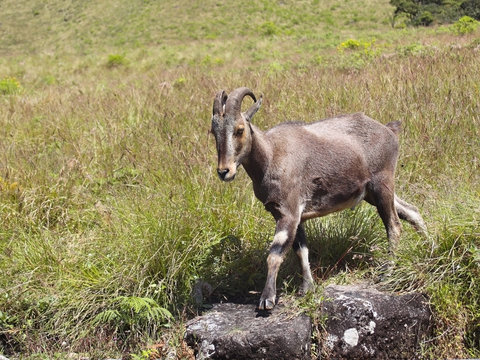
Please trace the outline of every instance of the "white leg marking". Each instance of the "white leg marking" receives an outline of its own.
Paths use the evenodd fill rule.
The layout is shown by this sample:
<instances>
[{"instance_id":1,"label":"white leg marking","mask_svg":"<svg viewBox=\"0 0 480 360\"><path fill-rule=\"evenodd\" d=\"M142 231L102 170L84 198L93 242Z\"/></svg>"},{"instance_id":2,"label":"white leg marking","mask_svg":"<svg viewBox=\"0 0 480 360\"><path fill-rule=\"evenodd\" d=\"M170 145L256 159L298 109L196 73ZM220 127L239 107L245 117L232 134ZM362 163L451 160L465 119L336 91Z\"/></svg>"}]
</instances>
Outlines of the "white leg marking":
<instances>
[{"instance_id":1,"label":"white leg marking","mask_svg":"<svg viewBox=\"0 0 480 360\"><path fill-rule=\"evenodd\" d=\"M288 239L288 232L285 230L283 230L275 234L272 245L278 245L283 246Z\"/></svg>"},{"instance_id":2,"label":"white leg marking","mask_svg":"<svg viewBox=\"0 0 480 360\"><path fill-rule=\"evenodd\" d=\"M297 250L297 254L301 261L302 272L304 280L307 280L313 282L313 277L312 277L309 263L308 256L309 252L307 247L302 246Z\"/></svg>"}]
</instances>

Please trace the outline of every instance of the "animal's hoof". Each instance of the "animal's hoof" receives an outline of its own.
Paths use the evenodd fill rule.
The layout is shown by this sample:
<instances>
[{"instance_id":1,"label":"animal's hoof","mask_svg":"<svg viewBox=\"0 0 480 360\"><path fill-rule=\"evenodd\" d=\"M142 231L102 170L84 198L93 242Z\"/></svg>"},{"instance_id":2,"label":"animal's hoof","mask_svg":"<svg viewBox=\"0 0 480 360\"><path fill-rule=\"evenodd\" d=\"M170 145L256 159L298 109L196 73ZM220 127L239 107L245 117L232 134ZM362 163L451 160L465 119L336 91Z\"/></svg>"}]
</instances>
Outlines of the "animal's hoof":
<instances>
[{"instance_id":1,"label":"animal's hoof","mask_svg":"<svg viewBox=\"0 0 480 360\"><path fill-rule=\"evenodd\" d=\"M271 298L267 299L260 299L258 310L261 311L271 310L274 308L275 304L275 298Z\"/></svg>"},{"instance_id":2,"label":"animal's hoof","mask_svg":"<svg viewBox=\"0 0 480 360\"><path fill-rule=\"evenodd\" d=\"M309 282L304 282L300 288L298 292L299 297L300 296L304 296L309 292L313 291L314 287L314 286L313 282L307 281Z\"/></svg>"}]
</instances>

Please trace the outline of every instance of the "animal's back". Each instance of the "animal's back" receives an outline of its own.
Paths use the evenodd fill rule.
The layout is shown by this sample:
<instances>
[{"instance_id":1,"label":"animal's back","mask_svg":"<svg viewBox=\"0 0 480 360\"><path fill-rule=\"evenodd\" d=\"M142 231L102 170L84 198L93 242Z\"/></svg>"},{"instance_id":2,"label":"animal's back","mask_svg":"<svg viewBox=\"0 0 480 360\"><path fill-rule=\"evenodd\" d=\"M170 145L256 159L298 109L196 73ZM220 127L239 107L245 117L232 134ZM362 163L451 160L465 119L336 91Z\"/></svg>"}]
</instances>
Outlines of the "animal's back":
<instances>
[{"instance_id":1,"label":"animal's back","mask_svg":"<svg viewBox=\"0 0 480 360\"><path fill-rule=\"evenodd\" d=\"M297 122L285 122L277 125L267 131L268 136L278 133L286 133L295 131L300 127L320 137L333 136L350 137L360 142L374 142L383 139L378 139L378 135L384 135L385 140L392 140L392 135L397 135L401 124L399 121L385 125L369 117L362 113L353 113L320 120L311 123ZM397 138L394 136L393 139Z\"/></svg>"},{"instance_id":2,"label":"animal's back","mask_svg":"<svg viewBox=\"0 0 480 360\"><path fill-rule=\"evenodd\" d=\"M356 113L322 120L312 123L286 123L280 124L268 130L265 134L272 145L273 155L275 166L270 169L271 175L275 178L285 173L289 179L304 177L300 182L311 183L310 177L318 177L339 178L338 173L347 173L358 172L358 178L363 179L368 174L373 175L385 171L394 171L398 154L398 138L394 131L398 129L398 124L386 126L372 119L361 113Z\"/></svg>"},{"instance_id":3,"label":"animal's back","mask_svg":"<svg viewBox=\"0 0 480 360\"><path fill-rule=\"evenodd\" d=\"M370 118L362 113L355 113L332 118L325 119L309 124L304 125L306 129L321 138L337 138L342 141L355 143L362 149L371 172L375 172L379 169L383 169L386 163L391 162L392 156L396 159L398 155L398 138L396 134L400 127L399 122L392 123L387 126L382 124L377 121Z\"/></svg>"}]
</instances>

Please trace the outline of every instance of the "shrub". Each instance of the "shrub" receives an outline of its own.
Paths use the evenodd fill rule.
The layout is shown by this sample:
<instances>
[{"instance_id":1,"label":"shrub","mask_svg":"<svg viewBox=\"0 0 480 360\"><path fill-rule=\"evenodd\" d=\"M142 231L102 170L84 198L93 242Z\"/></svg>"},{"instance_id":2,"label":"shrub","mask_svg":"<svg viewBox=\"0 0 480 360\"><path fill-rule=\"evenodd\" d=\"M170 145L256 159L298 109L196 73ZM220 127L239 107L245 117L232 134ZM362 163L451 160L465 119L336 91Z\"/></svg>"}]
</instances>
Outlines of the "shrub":
<instances>
[{"instance_id":1,"label":"shrub","mask_svg":"<svg viewBox=\"0 0 480 360\"><path fill-rule=\"evenodd\" d=\"M353 39L348 39L340 44L337 48L341 51L348 49L349 50L362 50L368 55L372 55L374 45L376 41L375 39L374 39L370 41L361 41Z\"/></svg>"},{"instance_id":2,"label":"shrub","mask_svg":"<svg viewBox=\"0 0 480 360\"><path fill-rule=\"evenodd\" d=\"M428 26L434 22L445 23L450 23L462 16L469 16L480 20L480 0L457 0L449 1L427 0L390 0L390 4L395 7L394 15L394 19L401 14L405 14L409 17L410 24L418 26L419 25Z\"/></svg>"},{"instance_id":3,"label":"shrub","mask_svg":"<svg viewBox=\"0 0 480 360\"><path fill-rule=\"evenodd\" d=\"M394 6L395 6L394 17L395 17L401 14L406 14L411 18L417 15L419 11L419 3L418 5L415 1L407 0L390 0L390 4Z\"/></svg>"},{"instance_id":4,"label":"shrub","mask_svg":"<svg viewBox=\"0 0 480 360\"><path fill-rule=\"evenodd\" d=\"M19 82L16 78L12 77L7 77L1 80L0 81L0 94L6 95L18 93L21 89L21 86Z\"/></svg>"},{"instance_id":5,"label":"shrub","mask_svg":"<svg viewBox=\"0 0 480 360\"><path fill-rule=\"evenodd\" d=\"M187 81L188 80L184 77L179 77L174 81L173 86L178 89L180 89L184 87Z\"/></svg>"},{"instance_id":6,"label":"shrub","mask_svg":"<svg viewBox=\"0 0 480 360\"><path fill-rule=\"evenodd\" d=\"M362 44L360 41L353 39L348 39L340 44L339 47L340 50L349 49L358 49L360 48Z\"/></svg>"},{"instance_id":7,"label":"shrub","mask_svg":"<svg viewBox=\"0 0 480 360\"><path fill-rule=\"evenodd\" d=\"M274 23L270 21L266 21L268 22L264 22L260 27L260 30L263 35L267 36L271 36L279 34L281 31L279 27Z\"/></svg>"},{"instance_id":8,"label":"shrub","mask_svg":"<svg viewBox=\"0 0 480 360\"><path fill-rule=\"evenodd\" d=\"M361 69L374 58L380 54L379 49L375 49L374 46L376 40L374 39L370 41L361 41L353 39L348 39L340 44L337 48L341 52L348 50L348 54L342 57L342 62L345 64L341 67L346 68Z\"/></svg>"},{"instance_id":9,"label":"shrub","mask_svg":"<svg viewBox=\"0 0 480 360\"><path fill-rule=\"evenodd\" d=\"M467 0L462 3L460 7L463 14L470 16L477 20L480 20L480 0Z\"/></svg>"},{"instance_id":10,"label":"shrub","mask_svg":"<svg viewBox=\"0 0 480 360\"><path fill-rule=\"evenodd\" d=\"M470 33L471 33L476 30L480 23L476 20L468 16L463 16L463 17L453 24L450 28L452 32L458 35L464 35Z\"/></svg>"},{"instance_id":11,"label":"shrub","mask_svg":"<svg viewBox=\"0 0 480 360\"><path fill-rule=\"evenodd\" d=\"M426 47L425 46L420 44L414 43L415 44L411 44L403 46L397 48L397 52L401 55L405 56L409 56L411 55L416 56L428 54L430 50Z\"/></svg>"},{"instance_id":12,"label":"shrub","mask_svg":"<svg viewBox=\"0 0 480 360\"><path fill-rule=\"evenodd\" d=\"M430 26L429 25L434 22L434 17L432 13L429 11L423 11L418 17L416 20L416 25Z\"/></svg>"},{"instance_id":13,"label":"shrub","mask_svg":"<svg viewBox=\"0 0 480 360\"><path fill-rule=\"evenodd\" d=\"M113 68L127 65L127 61L125 55L119 54L112 54L108 56L108 58L106 66L109 68Z\"/></svg>"}]
</instances>

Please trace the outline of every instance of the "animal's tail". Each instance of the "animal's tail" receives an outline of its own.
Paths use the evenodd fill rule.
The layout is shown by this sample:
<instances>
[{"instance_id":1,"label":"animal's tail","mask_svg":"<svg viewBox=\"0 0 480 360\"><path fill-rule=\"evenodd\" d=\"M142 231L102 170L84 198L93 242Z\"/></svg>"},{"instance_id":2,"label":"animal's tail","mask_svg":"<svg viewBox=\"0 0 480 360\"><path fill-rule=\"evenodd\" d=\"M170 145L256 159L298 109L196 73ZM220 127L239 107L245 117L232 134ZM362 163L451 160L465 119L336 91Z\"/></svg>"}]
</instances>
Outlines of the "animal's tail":
<instances>
[{"instance_id":1,"label":"animal's tail","mask_svg":"<svg viewBox=\"0 0 480 360\"><path fill-rule=\"evenodd\" d=\"M387 124L386 125L394 134L398 136L399 133L401 129L401 121L394 121Z\"/></svg>"}]
</instances>

